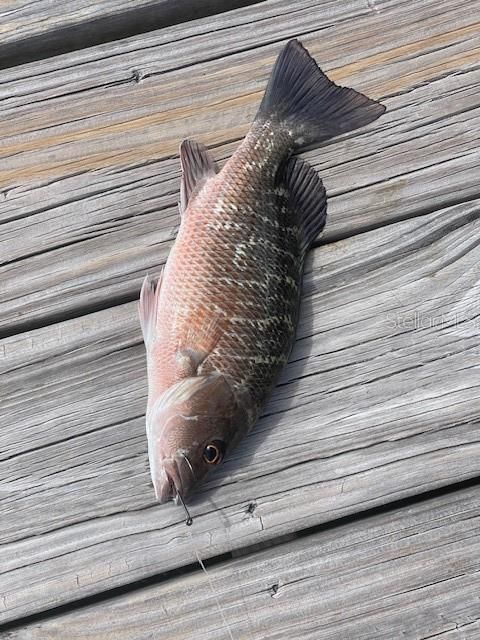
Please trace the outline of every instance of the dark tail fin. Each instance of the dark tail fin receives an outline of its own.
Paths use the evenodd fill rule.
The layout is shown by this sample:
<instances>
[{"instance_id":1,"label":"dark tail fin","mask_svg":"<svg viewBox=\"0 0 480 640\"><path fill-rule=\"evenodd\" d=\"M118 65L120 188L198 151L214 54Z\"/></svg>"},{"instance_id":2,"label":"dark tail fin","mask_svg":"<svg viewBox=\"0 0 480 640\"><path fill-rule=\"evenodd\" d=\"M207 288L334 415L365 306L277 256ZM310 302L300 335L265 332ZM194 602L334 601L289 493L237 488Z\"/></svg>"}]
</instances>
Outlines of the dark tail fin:
<instances>
[{"instance_id":1,"label":"dark tail fin","mask_svg":"<svg viewBox=\"0 0 480 640\"><path fill-rule=\"evenodd\" d=\"M385 112L385 106L352 89L338 86L323 73L304 47L298 40L290 40L282 50L275 64L257 116L259 118L274 118L291 131L296 147L304 147L363 126L373 121Z\"/></svg>"}]
</instances>

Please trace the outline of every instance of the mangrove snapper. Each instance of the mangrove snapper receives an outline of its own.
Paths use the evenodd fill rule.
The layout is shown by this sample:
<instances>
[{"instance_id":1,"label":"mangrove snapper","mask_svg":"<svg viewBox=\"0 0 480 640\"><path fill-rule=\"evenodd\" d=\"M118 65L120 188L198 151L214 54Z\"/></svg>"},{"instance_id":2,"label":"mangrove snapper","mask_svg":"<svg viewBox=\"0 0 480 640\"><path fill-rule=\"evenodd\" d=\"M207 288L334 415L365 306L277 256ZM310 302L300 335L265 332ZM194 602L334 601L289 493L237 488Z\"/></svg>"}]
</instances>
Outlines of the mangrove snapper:
<instances>
[{"instance_id":1,"label":"mangrove snapper","mask_svg":"<svg viewBox=\"0 0 480 640\"><path fill-rule=\"evenodd\" d=\"M147 354L149 392L146 419L150 470L157 499L162 503L176 497L182 501L255 424L268 395L288 357L294 341L305 255L326 221L326 194L321 179L308 163L291 154L299 150L370 123L382 114L386 107L349 88L339 87L328 79L297 39L286 44L277 60L255 120L244 141L218 174L205 146L186 139L179 148L182 173L180 198L181 222L177 237L156 287L147 275L141 290L139 312Z\"/></svg>"}]
</instances>

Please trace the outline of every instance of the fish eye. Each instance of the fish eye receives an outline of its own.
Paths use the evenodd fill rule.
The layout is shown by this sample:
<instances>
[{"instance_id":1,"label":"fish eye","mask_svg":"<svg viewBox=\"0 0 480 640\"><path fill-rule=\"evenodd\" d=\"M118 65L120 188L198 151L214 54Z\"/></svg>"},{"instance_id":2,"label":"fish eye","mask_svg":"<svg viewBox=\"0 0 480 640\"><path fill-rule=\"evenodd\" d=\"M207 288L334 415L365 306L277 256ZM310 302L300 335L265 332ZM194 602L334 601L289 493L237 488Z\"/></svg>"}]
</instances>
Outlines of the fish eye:
<instances>
[{"instance_id":1,"label":"fish eye","mask_svg":"<svg viewBox=\"0 0 480 640\"><path fill-rule=\"evenodd\" d=\"M219 464L222 460L224 456L225 450L225 443L219 440L215 440L205 446L203 453L203 458L206 463L214 465Z\"/></svg>"}]
</instances>

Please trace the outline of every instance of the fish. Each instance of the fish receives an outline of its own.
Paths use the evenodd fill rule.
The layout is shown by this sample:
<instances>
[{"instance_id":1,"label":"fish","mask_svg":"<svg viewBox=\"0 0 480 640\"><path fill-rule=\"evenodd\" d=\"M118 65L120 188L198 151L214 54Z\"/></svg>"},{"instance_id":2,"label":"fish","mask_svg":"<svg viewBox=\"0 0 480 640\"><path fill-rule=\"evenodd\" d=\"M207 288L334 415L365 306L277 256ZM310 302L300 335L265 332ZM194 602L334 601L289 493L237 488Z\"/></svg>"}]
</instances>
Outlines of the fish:
<instances>
[{"instance_id":1,"label":"fish","mask_svg":"<svg viewBox=\"0 0 480 640\"><path fill-rule=\"evenodd\" d=\"M276 61L254 121L244 140L219 172L205 145L188 139L181 142L180 224L178 234L157 283L147 274L140 292L139 315L147 356L148 394L146 425L150 471L156 499L162 504L172 499L185 505L185 500L252 429L292 350L298 320L301 288L306 253L326 225L327 195L319 175L306 161L293 154L373 122L385 112L385 106L350 88L336 85L323 72L298 39L291 40L283 47Z\"/></svg>"}]
</instances>

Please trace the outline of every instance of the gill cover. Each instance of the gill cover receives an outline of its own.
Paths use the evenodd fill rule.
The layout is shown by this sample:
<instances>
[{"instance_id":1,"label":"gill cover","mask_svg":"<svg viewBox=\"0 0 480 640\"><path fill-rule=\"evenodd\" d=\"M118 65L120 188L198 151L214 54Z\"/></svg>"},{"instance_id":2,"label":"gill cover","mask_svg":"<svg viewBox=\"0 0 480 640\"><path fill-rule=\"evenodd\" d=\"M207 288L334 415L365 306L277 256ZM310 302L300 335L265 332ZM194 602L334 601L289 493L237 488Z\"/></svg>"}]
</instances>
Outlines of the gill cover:
<instances>
[{"instance_id":1,"label":"gill cover","mask_svg":"<svg viewBox=\"0 0 480 640\"><path fill-rule=\"evenodd\" d=\"M245 433L249 425L247 413L230 382L221 374L213 373L208 375L185 378L172 385L151 408L147 414L147 431L149 458L152 480L157 498L161 502L165 502L173 498L178 494L183 498L189 494L194 486L201 481L210 470L216 466Z\"/></svg>"}]
</instances>

